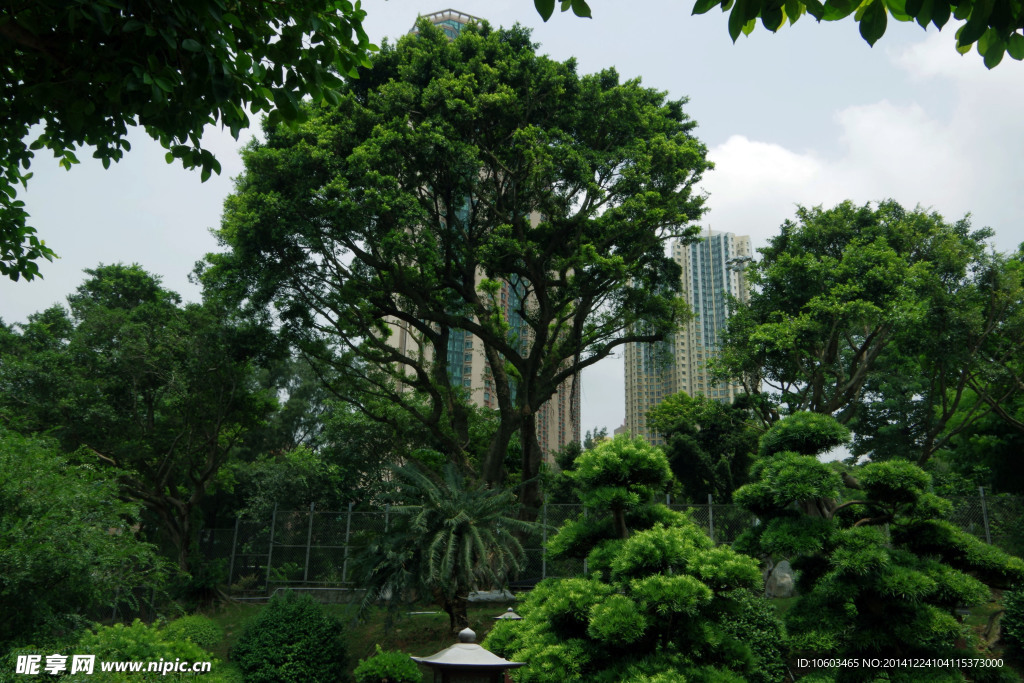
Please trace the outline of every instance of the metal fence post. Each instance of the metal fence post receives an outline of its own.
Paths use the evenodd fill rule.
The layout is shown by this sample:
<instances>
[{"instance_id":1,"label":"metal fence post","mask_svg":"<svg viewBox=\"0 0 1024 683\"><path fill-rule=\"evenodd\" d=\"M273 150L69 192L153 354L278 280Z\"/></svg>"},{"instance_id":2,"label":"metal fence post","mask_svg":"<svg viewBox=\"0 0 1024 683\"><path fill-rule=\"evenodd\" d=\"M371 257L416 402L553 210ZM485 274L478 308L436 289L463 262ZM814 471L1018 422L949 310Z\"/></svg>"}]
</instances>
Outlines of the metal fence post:
<instances>
[{"instance_id":1,"label":"metal fence post","mask_svg":"<svg viewBox=\"0 0 1024 683\"><path fill-rule=\"evenodd\" d=\"M268 547L266 578L266 589L269 590L270 572L271 574L273 545L276 523L277 504L275 502L272 518Z\"/></svg>"},{"instance_id":2,"label":"metal fence post","mask_svg":"<svg viewBox=\"0 0 1024 683\"><path fill-rule=\"evenodd\" d=\"M982 511L986 541L989 545L992 543L988 516L987 511L987 506L983 486L979 486L979 493Z\"/></svg>"},{"instance_id":3,"label":"metal fence post","mask_svg":"<svg viewBox=\"0 0 1024 683\"><path fill-rule=\"evenodd\" d=\"M713 514L713 498L711 492L708 495L709 531L709 536L713 543L715 542L715 534Z\"/></svg>"},{"instance_id":4,"label":"metal fence post","mask_svg":"<svg viewBox=\"0 0 1024 683\"><path fill-rule=\"evenodd\" d=\"M386 504L384 514L384 533L386 534L389 529L389 516L390 504Z\"/></svg>"},{"instance_id":5,"label":"metal fence post","mask_svg":"<svg viewBox=\"0 0 1024 683\"><path fill-rule=\"evenodd\" d=\"M342 577L342 582L343 584L347 582L347 568L349 556L349 546L351 525L353 504L351 501L348 505L347 519L345 537L344 555Z\"/></svg>"},{"instance_id":6,"label":"metal fence post","mask_svg":"<svg viewBox=\"0 0 1024 683\"><path fill-rule=\"evenodd\" d=\"M546 579L546 556L547 548L546 550L547 532L547 503L545 499L542 506L542 547L541 551L542 555L542 579Z\"/></svg>"},{"instance_id":7,"label":"metal fence post","mask_svg":"<svg viewBox=\"0 0 1024 683\"><path fill-rule=\"evenodd\" d=\"M311 502L310 504L308 529L307 534L307 544L305 562L304 578L303 581L308 583L308 577L310 560L311 540L313 526L314 510L315 503Z\"/></svg>"},{"instance_id":8,"label":"metal fence post","mask_svg":"<svg viewBox=\"0 0 1024 683\"><path fill-rule=\"evenodd\" d=\"M240 517L236 516L231 555L227 580L228 587L230 588L233 580L233 570L235 562L237 545L238 533L240 521Z\"/></svg>"}]
</instances>

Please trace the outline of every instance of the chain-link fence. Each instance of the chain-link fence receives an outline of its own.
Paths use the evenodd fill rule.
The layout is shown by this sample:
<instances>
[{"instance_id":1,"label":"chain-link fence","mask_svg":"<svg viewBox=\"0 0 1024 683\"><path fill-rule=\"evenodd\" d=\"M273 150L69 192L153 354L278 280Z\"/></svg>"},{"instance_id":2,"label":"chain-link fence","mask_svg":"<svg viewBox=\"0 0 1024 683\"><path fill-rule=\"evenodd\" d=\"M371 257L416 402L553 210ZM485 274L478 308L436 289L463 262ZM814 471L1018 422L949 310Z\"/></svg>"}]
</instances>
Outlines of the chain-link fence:
<instances>
[{"instance_id":1,"label":"chain-link fence","mask_svg":"<svg viewBox=\"0 0 1024 683\"><path fill-rule=\"evenodd\" d=\"M351 561L361 551L360 544L372 535L386 533L390 522L389 510L355 510L351 504L347 510L337 511L306 510L300 511L275 511L268 521L237 519L233 529L209 529L204 531L201 544L205 557L223 576L233 595L240 598L263 599L282 587L322 592L322 601L347 600L360 589ZM1024 499L1012 496L987 496L980 490L978 496L955 499L951 520L965 530L1014 554L1024 552ZM586 561L571 558L555 559L549 557L544 549L549 536L566 522L582 515L602 514L577 504L544 504L538 519L541 524L537 532L525 540L526 566L512 581L512 587L528 587L545 578L583 576L587 573ZM707 504L675 504L665 499L671 509L687 513L717 544L730 544L757 521L751 513L731 504L714 504L710 497Z\"/></svg>"}]
</instances>

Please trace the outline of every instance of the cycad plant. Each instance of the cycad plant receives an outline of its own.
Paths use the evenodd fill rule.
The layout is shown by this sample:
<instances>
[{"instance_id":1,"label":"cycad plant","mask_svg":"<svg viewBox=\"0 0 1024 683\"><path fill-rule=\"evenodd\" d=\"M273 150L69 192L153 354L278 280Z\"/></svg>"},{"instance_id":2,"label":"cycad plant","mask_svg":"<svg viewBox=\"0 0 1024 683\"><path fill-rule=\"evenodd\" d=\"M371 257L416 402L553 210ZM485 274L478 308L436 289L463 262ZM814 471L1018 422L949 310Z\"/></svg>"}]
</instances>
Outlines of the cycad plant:
<instances>
[{"instance_id":1,"label":"cycad plant","mask_svg":"<svg viewBox=\"0 0 1024 683\"><path fill-rule=\"evenodd\" d=\"M394 468L395 493L404 504L390 507L388 529L370 538L359 558L363 583L368 588L363 607L382 601L392 606L416 599L432 598L449 615L452 631L468 627L467 602L470 591L504 586L510 574L522 568L526 554L516 534L532 531L535 525L516 518L516 498L511 490L489 488L468 478L453 464L446 465L439 475L414 464Z\"/></svg>"}]
</instances>

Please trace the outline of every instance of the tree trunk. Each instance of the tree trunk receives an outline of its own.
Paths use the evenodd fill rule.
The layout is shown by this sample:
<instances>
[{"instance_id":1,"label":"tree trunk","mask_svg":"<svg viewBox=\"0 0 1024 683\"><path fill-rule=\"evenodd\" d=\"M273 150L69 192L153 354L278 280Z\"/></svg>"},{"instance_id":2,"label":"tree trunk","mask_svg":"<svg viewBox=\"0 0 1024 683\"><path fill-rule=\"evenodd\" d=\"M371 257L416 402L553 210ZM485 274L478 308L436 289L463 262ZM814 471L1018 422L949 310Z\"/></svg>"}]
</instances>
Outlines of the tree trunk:
<instances>
[{"instance_id":1,"label":"tree trunk","mask_svg":"<svg viewBox=\"0 0 1024 683\"><path fill-rule=\"evenodd\" d=\"M521 505L520 518L529 521L535 521L539 515L542 503L542 496L540 482L538 477L543 456L536 433L536 416L532 412L524 417L520 434L522 450L522 479L524 483L520 499Z\"/></svg>"}]
</instances>

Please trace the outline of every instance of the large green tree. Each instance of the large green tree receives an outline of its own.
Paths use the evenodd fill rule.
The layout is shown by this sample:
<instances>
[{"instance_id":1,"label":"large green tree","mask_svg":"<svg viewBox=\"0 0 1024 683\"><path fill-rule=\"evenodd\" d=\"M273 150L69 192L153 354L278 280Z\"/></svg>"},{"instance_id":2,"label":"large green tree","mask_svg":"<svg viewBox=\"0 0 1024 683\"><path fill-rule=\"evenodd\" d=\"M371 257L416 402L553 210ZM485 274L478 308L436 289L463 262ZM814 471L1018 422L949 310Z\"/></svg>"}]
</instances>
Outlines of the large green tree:
<instances>
[{"instance_id":1,"label":"large green tree","mask_svg":"<svg viewBox=\"0 0 1024 683\"><path fill-rule=\"evenodd\" d=\"M950 225L937 214L905 209L891 200L857 207L848 201L831 209L799 208L796 221L787 221L748 270L754 288L747 306L738 306L727 327L719 369L744 383L766 425L784 414L805 410L834 416L858 433L854 451L881 459L896 455L925 461L958 431L989 412L999 412L999 406L1020 390L1018 365L1023 305L1019 260L990 252L986 244L990 230L972 231L966 219ZM950 422L967 400L973 406L969 414Z\"/></svg>"},{"instance_id":2,"label":"large green tree","mask_svg":"<svg viewBox=\"0 0 1024 683\"><path fill-rule=\"evenodd\" d=\"M304 114L298 103L305 97L334 101L342 77L367 64L367 55L373 48L361 26L365 15L358 0L293 0L283 3L182 0L170 3L153 0L95 0L68 3L61 0L9 0L0 4L0 167L0 274L31 279L38 274L38 260L55 255L28 224L23 202L17 200L17 185L26 185L35 150L49 149L69 170L79 147L91 147L106 167L130 148L126 137L130 127L141 126L167 149L167 161L180 160L186 168L201 167L204 180L221 165L200 141L205 126L220 123L235 136L250 124L246 110L268 112L271 120L297 121ZM31 126L42 123L42 132L33 140L28 139Z\"/></svg>"},{"instance_id":3,"label":"large green tree","mask_svg":"<svg viewBox=\"0 0 1024 683\"><path fill-rule=\"evenodd\" d=\"M229 251L211 256L203 278L256 309L274 306L282 325L304 352L362 389L362 396L401 404L433 432L453 461L467 466L476 456L481 477L501 483L509 439L521 430L524 481L536 476L542 456L536 434L536 414L557 388L625 343L658 340L677 326L685 310L671 292L678 284L678 267L663 254L665 239L691 237L705 200L693 187L709 164L682 104L635 81L622 82L613 70L580 77L573 61L559 63L537 54L525 28L470 27L453 41L424 20L415 34L381 50L360 78L345 85L338 105L310 108L309 121L295 129L268 127L266 143L253 144L244 154L246 170L226 205L220 238ZM450 374L463 363L462 348L449 357L449 341L465 332L484 349L489 368L483 379L501 418L490 446L482 455L467 452L469 420L465 389L452 385ZM537 485L529 484L524 498L537 501Z\"/></svg>"},{"instance_id":4,"label":"large green tree","mask_svg":"<svg viewBox=\"0 0 1024 683\"><path fill-rule=\"evenodd\" d=\"M254 428L273 409L274 397L256 387L251 360L267 339L262 333L231 322L228 312L213 302L181 306L179 295L161 287L159 279L137 266L113 265L87 271L91 277L69 298L70 314L58 306L30 317L28 323L4 334L0 364L0 413L22 431L53 433L64 449L93 464L116 468L123 498L141 503L154 517L176 552L179 567L188 572L199 508L220 470L248 430Z\"/></svg>"}]
</instances>

